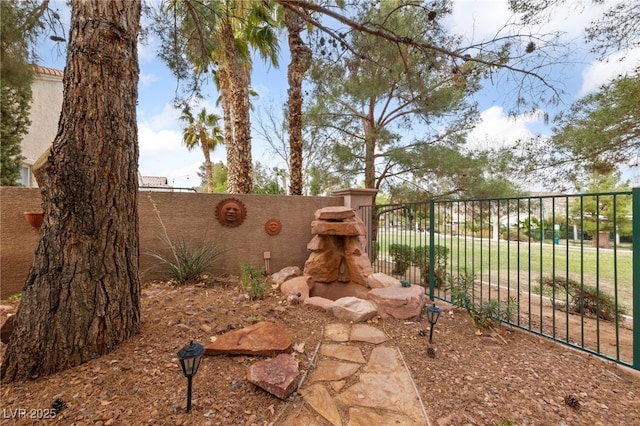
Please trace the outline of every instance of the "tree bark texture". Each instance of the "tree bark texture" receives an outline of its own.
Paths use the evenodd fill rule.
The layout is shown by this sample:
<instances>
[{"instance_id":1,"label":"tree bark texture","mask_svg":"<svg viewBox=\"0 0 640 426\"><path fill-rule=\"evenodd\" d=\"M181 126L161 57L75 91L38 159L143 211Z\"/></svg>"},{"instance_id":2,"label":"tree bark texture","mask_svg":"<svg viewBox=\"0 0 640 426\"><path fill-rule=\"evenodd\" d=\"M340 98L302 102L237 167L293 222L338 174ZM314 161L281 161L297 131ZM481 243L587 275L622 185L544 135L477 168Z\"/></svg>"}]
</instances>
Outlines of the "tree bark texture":
<instances>
[{"instance_id":1,"label":"tree bark texture","mask_svg":"<svg viewBox=\"0 0 640 426\"><path fill-rule=\"evenodd\" d=\"M289 147L289 166L290 172L289 195L302 195L303 187L303 176L302 172L303 164L302 116L302 106L303 102L302 87L304 76L311 63L310 59L311 52L301 39L300 34L304 28L304 22L299 15L286 8L285 13L285 22L288 32L288 41L291 54L291 61L288 68L288 81L289 85L288 94Z\"/></svg>"},{"instance_id":2,"label":"tree bark texture","mask_svg":"<svg viewBox=\"0 0 640 426\"><path fill-rule=\"evenodd\" d=\"M63 106L57 134L47 159L35 173L42 190L44 220L34 262L25 284L12 335L1 370L3 381L24 380L72 367L109 352L118 344L138 332L140 327L140 296L137 198L137 173L138 151L136 112L138 75L137 42L140 25L140 0L72 0L71 25L64 79Z\"/></svg>"},{"instance_id":3,"label":"tree bark texture","mask_svg":"<svg viewBox=\"0 0 640 426\"><path fill-rule=\"evenodd\" d=\"M205 172L207 184L207 193L214 193L214 188L212 168L209 145L207 141L208 140L207 131L204 125L200 128L200 133L199 137L201 146L205 160Z\"/></svg>"},{"instance_id":4,"label":"tree bark texture","mask_svg":"<svg viewBox=\"0 0 640 426\"><path fill-rule=\"evenodd\" d=\"M250 64L243 61L237 47L230 21L228 17L223 24L221 35L226 65L228 65L229 101L232 111L233 134L234 138L231 146L227 145L228 183L229 193L251 193L253 185L252 166L250 120L249 114L250 108L249 100Z\"/></svg>"}]
</instances>

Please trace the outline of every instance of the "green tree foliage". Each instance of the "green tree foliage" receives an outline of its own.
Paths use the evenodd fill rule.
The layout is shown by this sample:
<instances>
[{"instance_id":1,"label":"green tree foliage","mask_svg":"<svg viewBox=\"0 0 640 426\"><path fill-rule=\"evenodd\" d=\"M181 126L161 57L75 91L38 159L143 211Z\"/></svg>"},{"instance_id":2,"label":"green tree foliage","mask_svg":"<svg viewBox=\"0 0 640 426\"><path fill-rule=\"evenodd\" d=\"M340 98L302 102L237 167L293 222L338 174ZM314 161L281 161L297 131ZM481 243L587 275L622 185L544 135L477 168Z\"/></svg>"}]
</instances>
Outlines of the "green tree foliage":
<instances>
[{"instance_id":1,"label":"green tree foliage","mask_svg":"<svg viewBox=\"0 0 640 426\"><path fill-rule=\"evenodd\" d=\"M609 173L628 163L631 158L637 161L640 150L640 74L639 67L633 75L619 77L607 85L601 87L599 92L586 96L574 104L568 112L560 114L557 118L551 143L553 162L569 161L573 164L592 172Z\"/></svg>"},{"instance_id":2,"label":"green tree foliage","mask_svg":"<svg viewBox=\"0 0 640 426\"><path fill-rule=\"evenodd\" d=\"M229 193L250 193L252 188L251 130L249 110L251 59L251 48L255 49L262 58L276 65L279 47L275 29L276 25L272 15L273 11L267 2L220 0L195 1L191 0L169 0L156 17L157 31L163 41L160 55L177 77L187 79L191 84L189 88L199 96L199 81L211 72L220 91L223 113L225 141L227 157Z\"/></svg>"},{"instance_id":3,"label":"green tree foliage","mask_svg":"<svg viewBox=\"0 0 640 426\"><path fill-rule=\"evenodd\" d=\"M204 164L207 183L207 192L214 192L215 187L213 178L212 167L210 156L210 152L214 150L220 144L224 144L224 138L221 129L218 124L220 119L219 115L207 113L205 107L194 117L189 108L185 108L180 118L186 125L183 131L183 141L189 150L191 150L198 146L202 149L205 160Z\"/></svg>"},{"instance_id":4,"label":"green tree foliage","mask_svg":"<svg viewBox=\"0 0 640 426\"><path fill-rule=\"evenodd\" d=\"M212 172L212 177L214 186L212 192L217 193L227 193L227 168L225 164L220 161L218 163L213 163L211 168ZM201 181L201 188L206 188L208 184L206 171L204 162L199 168L198 176L200 177Z\"/></svg>"},{"instance_id":5,"label":"green tree foliage","mask_svg":"<svg viewBox=\"0 0 640 426\"><path fill-rule=\"evenodd\" d=\"M1 109L0 128L2 139L0 146L0 185L16 185L20 174L21 160L25 159L21 154L21 142L30 125L29 115L32 96L31 89L34 72L31 63L37 60L34 50L39 37L49 30L55 33L61 30L58 14L49 8L49 0L1 0L0 5L0 15L2 23L0 27L0 105ZM50 38L55 41L64 41L61 37L54 35Z\"/></svg>"},{"instance_id":6,"label":"green tree foliage","mask_svg":"<svg viewBox=\"0 0 640 426\"><path fill-rule=\"evenodd\" d=\"M337 175L349 178L364 174L364 187L382 189L384 182L392 186L412 175L421 175L431 164L428 152L435 146L456 148L462 143L464 131L470 127L476 108L466 102L467 96L478 88L478 80L482 74L481 67L468 62L454 60L435 51L428 55L410 46L401 46L369 34L354 32L341 44L332 39L327 40L321 35L316 42L316 48L320 53L310 72L314 96L306 112L306 118L314 127L315 132L333 143L333 160ZM408 37L417 42L432 43L452 49L456 49L457 41L448 35L439 22L449 11L446 5L438 3L438 9L431 15L423 16L424 10L416 8L400 8L393 2L385 2L378 5L362 3L358 21L384 25L400 37ZM421 135L410 140L406 135L412 134Z\"/></svg>"},{"instance_id":7,"label":"green tree foliage","mask_svg":"<svg viewBox=\"0 0 640 426\"><path fill-rule=\"evenodd\" d=\"M628 236L632 234L631 213L631 195L616 195L615 197L611 194L630 190L629 181L621 181L621 172L616 172L604 175L594 173L584 187L578 187L579 191L587 193L601 193L602 195L587 196L583 197L581 202L577 200L571 205L571 215L573 219L583 226L584 231L593 236L599 232L612 232L616 230L621 236Z\"/></svg>"},{"instance_id":8,"label":"green tree foliage","mask_svg":"<svg viewBox=\"0 0 640 426\"><path fill-rule=\"evenodd\" d=\"M272 170L258 162L254 166L253 172L254 176L253 187L253 193L260 194L278 194L282 195L286 194L285 188L286 174L284 170L273 166Z\"/></svg>"},{"instance_id":9,"label":"green tree foliage","mask_svg":"<svg viewBox=\"0 0 640 426\"><path fill-rule=\"evenodd\" d=\"M2 21L0 28L0 41L2 61L0 63L0 98L1 114L0 129L2 136L2 144L0 144L0 185L16 185L19 178L22 157L20 144L24 135L28 132L30 104L32 96L31 85L33 78L33 70L29 63L30 59L30 35L40 25L36 20L35 24L31 15L34 2L27 3L14 0L2 0L0 4L0 14Z\"/></svg>"}]
</instances>

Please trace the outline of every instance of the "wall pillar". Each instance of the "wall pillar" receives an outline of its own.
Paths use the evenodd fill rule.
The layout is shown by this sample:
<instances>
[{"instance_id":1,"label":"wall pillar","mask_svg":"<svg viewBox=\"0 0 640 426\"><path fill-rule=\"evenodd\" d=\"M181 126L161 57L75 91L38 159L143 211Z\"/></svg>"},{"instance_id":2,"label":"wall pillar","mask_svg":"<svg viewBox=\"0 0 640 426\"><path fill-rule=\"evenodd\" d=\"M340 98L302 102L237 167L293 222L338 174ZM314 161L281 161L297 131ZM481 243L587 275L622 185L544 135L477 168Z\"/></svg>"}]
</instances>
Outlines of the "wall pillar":
<instances>
[{"instance_id":1,"label":"wall pillar","mask_svg":"<svg viewBox=\"0 0 640 426\"><path fill-rule=\"evenodd\" d=\"M344 200L344 206L353 208L360 219L364 220L360 207L365 206L372 205L378 190L376 189L354 188L345 188L332 191L332 196L342 196Z\"/></svg>"}]
</instances>

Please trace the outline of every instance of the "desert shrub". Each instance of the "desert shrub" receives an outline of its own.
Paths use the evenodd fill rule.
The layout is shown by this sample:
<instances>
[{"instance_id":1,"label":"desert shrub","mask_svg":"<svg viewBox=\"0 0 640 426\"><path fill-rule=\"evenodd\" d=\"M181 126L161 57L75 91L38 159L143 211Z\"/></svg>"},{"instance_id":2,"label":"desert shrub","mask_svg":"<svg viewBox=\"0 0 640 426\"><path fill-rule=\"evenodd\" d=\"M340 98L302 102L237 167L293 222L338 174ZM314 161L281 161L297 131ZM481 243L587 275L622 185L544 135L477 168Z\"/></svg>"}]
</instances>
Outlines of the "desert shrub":
<instances>
[{"instance_id":1,"label":"desert shrub","mask_svg":"<svg viewBox=\"0 0 640 426\"><path fill-rule=\"evenodd\" d=\"M464 273L466 274L454 276L455 275L449 276L449 285L448 290L450 291L452 303L456 306L460 307L468 311L473 307L473 291L476 275Z\"/></svg>"},{"instance_id":2,"label":"desert shrub","mask_svg":"<svg viewBox=\"0 0 640 426\"><path fill-rule=\"evenodd\" d=\"M392 274L399 275L404 275L411 264L413 255L411 246L407 245L397 244L391 244L389 247L389 254L393 259L394 263L393 267Z\"/></svg>"},{"instance_id":3,"label":"desert shrub","mask_svg":"<svg viewBox=\"0 0 640 426\"><path fill-rule=\"evenodd\" d=\"M526 242L529 238L527 234L516 228L512 228L506 229L508 228L501 228L500 235L502 239L513 241L517 241Z\"/></svg>"},{"instance_id":4,"label":"desert shrub","mask_svg":"<svg viewBox=\"0 0 640 426\"><path fill-rule=\"evenodd\" d=\"M614 297L592 286L585 285L580 288L580 286L568 288L571 299L568 310L571 312L584 313L592 315L604 320L613 321L617 318L620 322L627 311L623 305L618 305L616 311L616 305Z\"/></svg>"},{"instance_id":5,"label":"desert shrub","mask_svg":"<svg viewBox=\"0 0 640 426\"><path fill-rule=\"evenodd\" d=\"M466 310L470 316L475 325L482 328L492 328L504 321L512 321L517 309L517 303L515 298L509 297L506 302L500 302L495 299L483 300L475 299L473 294L475 282L475 275L465 273L464 275L452 276L449 279L449 287L453 304Z\"/></svg>"},{"instance_id":6,"label":"desert shrub","mask_svg":"<svg viewBox=\"0 0 640 426\"><path fill-rule=\"evenodd\" d=\"M196 244L190 242L182 239L173 242L167 239L165 242L169 248L169 254L158 252L151 252L148 254L159 261L153 268L163 271L169 279L178 284L184 284L199 281L210 271L214 262L226 249L214 242L203 241L202 243Z\"/></svg>"},{"instance_id":7,"label":"desert shrub","mask_svg":"<svg viewBox=\"0 0 640 426\"><path fill-rule=\"evenodd\" d=\"M619 304L616 310L616 302L614 297L607 293L593 286L587 285L581 285L578 281L561 277L545 276L540 278L540 284L543 294L545 294L545 289L552 289L554 287L562 292L568 292L571 298L568 308L569 312L577 313L595 316L605 320L614 321L615 319L622 320L627 311L626 307Z\"/></svg>"},{"instance_id":8,"label":"desert shrub","mask_svg":"<svg viewBox=\"0 0 640 426\"><path fill-rule=\"evenodd\" d=\"M434 259L435 265L434 269L435 285L436 288L444 287L446 283L446 271L447 261L449 253L449 249L446 246L434 245ZM430 261L431 246L418 246L414 248L413 259L414 264L420 268L420 272L423 283L427 286L429 285L429 277L431 268Z\"/></svg>"},{"instance_id":9,"label":"desert shrub","mask_svg":"<svg viewBox=\"0 0 640 426\"><path fill-rule=\"evenodd\" d=\"M259 299L263 297L266 291L267 285L263 273L263 267L254 267L249 264L241 264L241 271L240 282L244 290L248 295L251 300Z\"/></svg>"}]
</instances>

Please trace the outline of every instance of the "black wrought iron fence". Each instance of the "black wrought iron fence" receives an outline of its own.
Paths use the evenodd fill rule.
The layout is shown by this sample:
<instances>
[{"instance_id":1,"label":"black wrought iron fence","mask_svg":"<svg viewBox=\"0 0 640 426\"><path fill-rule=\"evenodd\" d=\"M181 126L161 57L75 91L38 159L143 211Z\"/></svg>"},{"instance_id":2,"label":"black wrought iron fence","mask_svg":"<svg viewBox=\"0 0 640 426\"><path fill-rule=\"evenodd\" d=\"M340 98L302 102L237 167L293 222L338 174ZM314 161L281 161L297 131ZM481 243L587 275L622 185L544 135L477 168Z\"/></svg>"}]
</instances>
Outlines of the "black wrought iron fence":
<instances>
[{"instance_id":1,"label":"black wrought iron fence","mask_svg":"<svg viewBox=\"0 0 640 426\"><path fill-rule=\"evenodd\" d=\"M369 229L368 250L375 270L425 287L431 299L440 299L480 311L489 311L509 324L640 370L640 253L633 250L633 242L640 242L640 187L628 192L569 195L546 195L512 198L453 200L368 206L362 207L362 215Z\"/></svg>"}]
</instances>

